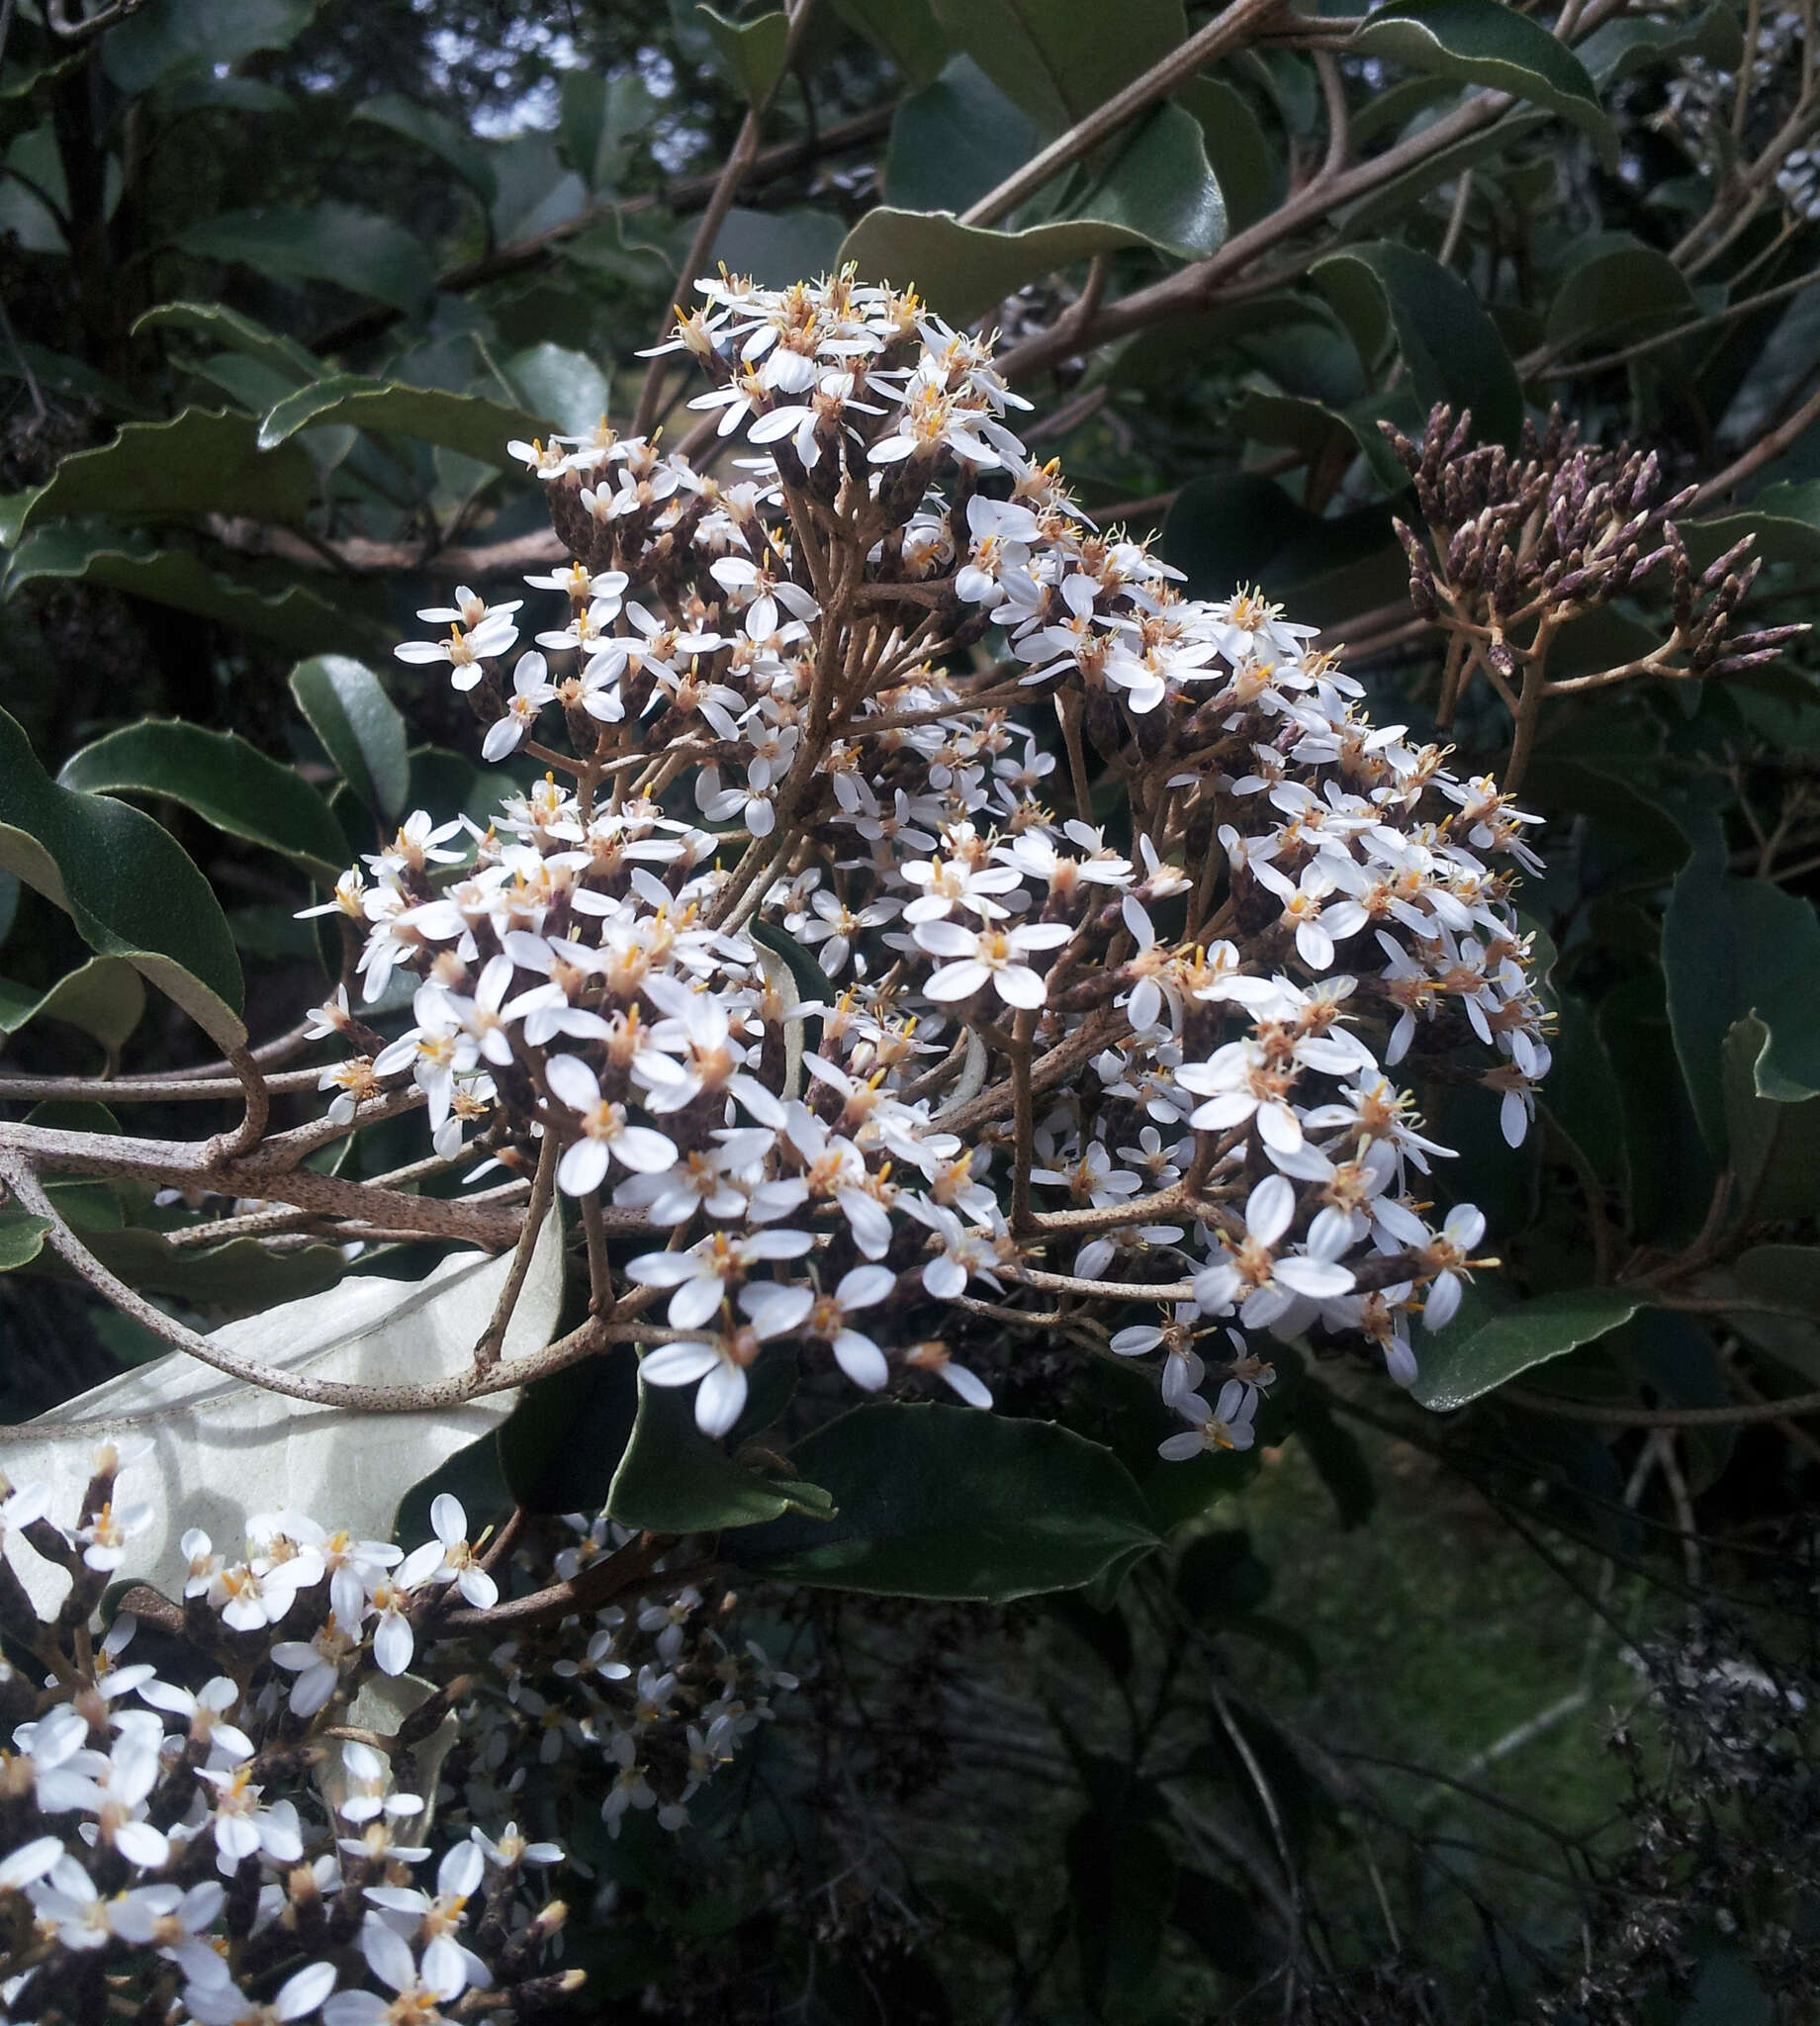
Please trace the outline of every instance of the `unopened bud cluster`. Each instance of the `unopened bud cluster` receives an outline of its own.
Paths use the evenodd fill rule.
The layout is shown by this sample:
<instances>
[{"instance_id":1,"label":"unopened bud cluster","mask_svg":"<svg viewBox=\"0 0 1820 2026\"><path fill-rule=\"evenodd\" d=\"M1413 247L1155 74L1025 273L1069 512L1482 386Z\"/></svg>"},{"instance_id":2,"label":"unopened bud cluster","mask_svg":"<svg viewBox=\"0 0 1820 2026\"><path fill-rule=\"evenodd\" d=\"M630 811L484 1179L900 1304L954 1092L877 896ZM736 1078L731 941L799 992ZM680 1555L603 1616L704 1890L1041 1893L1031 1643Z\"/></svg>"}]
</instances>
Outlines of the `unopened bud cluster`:
<instances>
[{"instance_id":1,"label":"unopened bud cluster","mask_svg":"<svg viewBox=\"0 0 1820 2026\"><path fill-rule=\"evenodd\" d=\"M1747 537L1696 574L1673 517L1690 504L1698 489L1690 486L1666 499L1656 453L1586 445L1555 409L1544 430L1527 420L1517 456L1497 445L1469 448L1471 414L1436 406L1418 445L1384 423L1394 451L1412 478L1426 539L1399 519L1394 525L1410 563L1410 598L1418 614L1464 630L1481 641L1492 668L1513 683L1544 632L1654 582L1672 602L1674 632L1647 661L1655 675L1723 677L1771 662L1800 625L1731 636L1735 616L1761 567Z\"/></svg>"}]
</instances>

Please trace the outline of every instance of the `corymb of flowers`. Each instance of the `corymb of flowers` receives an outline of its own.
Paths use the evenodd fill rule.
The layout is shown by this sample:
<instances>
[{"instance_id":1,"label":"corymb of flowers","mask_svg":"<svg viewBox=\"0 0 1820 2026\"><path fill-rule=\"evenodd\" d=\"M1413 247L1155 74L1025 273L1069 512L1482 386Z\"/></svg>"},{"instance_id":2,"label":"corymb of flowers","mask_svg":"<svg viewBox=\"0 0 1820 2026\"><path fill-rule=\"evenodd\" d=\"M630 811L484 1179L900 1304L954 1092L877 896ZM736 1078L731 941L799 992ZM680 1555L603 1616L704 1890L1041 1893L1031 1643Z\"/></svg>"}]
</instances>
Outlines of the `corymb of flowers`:
<instances>
[{"instance_id":1,"label":"corymb of flowers","mask_svg":"<svg viewBox=\"0 0 1820 2026\"><path fill-rule=\"evenodd\" d=\"M613 429L512 446L543 484L568 564L527 580L548 613L459 591L400 657L445 668L478 716L485 757L529 756L542 778L504 796L491 825L420 811L337 886L368 1004L410 973L414 1024L388 1044L341 995L321 1016L356 1052L322 1077L344 1109L414 1078L441 1153L552 1173L587 1225L595 1299L654 1386L691 1388L699 1427L725 1434L768 1343L829 1357L864 1391L939 1381L979 1409L1022 1341L1064 1339L1156 1362L1162 1396L1183 1423L1165 1457L1248 1444L1273 1335L1367 1351L1407 1384L1481 1258L1482 1215L1429 1202L1448 1150L1426 1136L1405 1080L1476 1081L1501 1094L1504 1136L1521 1141L1550 1051L1510 894L1531 817L1361 707L1362 688L1257 593L1197 601L1143 541L1096 528L1007 423L1017 408L985 341L949 328L914 296L840 275L775 291L722 275L660 350L686 350L710 384L691 404L739 445L725 479Z\"/></svg>"}]
</instances>

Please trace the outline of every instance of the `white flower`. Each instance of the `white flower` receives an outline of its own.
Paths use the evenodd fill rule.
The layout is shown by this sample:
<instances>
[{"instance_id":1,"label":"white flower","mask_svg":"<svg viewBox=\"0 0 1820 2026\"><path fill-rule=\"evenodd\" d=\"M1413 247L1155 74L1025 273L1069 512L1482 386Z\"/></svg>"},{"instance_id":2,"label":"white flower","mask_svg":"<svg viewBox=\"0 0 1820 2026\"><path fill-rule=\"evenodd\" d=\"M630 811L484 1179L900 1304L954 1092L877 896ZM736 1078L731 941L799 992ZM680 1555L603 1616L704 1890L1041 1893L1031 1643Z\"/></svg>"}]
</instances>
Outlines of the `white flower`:
<instances>
[{"instance_id":1,"label":"white flower","mask_svg":"<svg viewBox=\"0 0 1820 2026\"><path fill-rule=\"evenodd\" d=\"M1193 1427L1168 1437L1158 1444L1158 1455L1169 1461L1186 1460L1218 1450L1242 1450L1252 1446L1256 1436L1253 1426L1258 1394L1235 1379L1224 1385L1214 1408L1198 1395L1189 1395L1176 1406Z\"/></svg>"},{"instance_id":2,"label":"white flower","mask_svg":"<svg viewBox=\"0 0 1820 2026\"><path fill-rule=\"evenodd\" d=\"M406 1590L454 1582L464 1600L476 1610L489 1610L500 1600L497 1582L479 1563L467 1535L467 1519L460 1501L450 1493L438 1493L429 1510L434 1539L407 1556L398 1573L397 1583Z\"/></svg>"},{"instance_id":3,"label":"white flower","mask_svg":"<svg viewBox=\"0 0 1820 2026\"><path fill-rule=\"evenodd\" d=\"M1022 960L1037 951L1052 949L1070 940L1074 931L1062 923L1033 923L1005 929L992 926L977 933L944 920L919 924L914 933L917 944L932 955L952 960L934 969L925 988L931 998L942 1003L968 997L990 982L1000 999L1015 1008L1034 1008L1043 1005L1046 992L1043 976Z\"/></svg>"},{"instance_id":4,"label":"white flower","mask_svg":"<svg viewBox=\"0 0 1820 2026\"><path fill-rule=\"evenodd\" d=\"M1323 1213L1313 1228L1305 1251L1278 1255L1277 1248L1297 1212L1294 1185L1282 1174L1271 1174L1251 1191L1244 1209L1244 1238L1237 1247L1195 1278L1195 1298L1204 1313L1220 1313L1242 1301L1241 1320L1247 1327L1268 1328L1289 1312L1298 1296L1316 1302L1347 1294L1353 1286L1352 1272L1336 1260L1349 1242L1349 1222L1340 1212Z\"/></svg>"},{"instance_id":5,"label":"white flower","mask_svg":"<svg viewBox=\"0 0 1820 2026\"><path fill-rule=\"evenodd\" d=\"M742 1288L738 1302L746 1321L729 1325L712 1339L688 1339L657 1345L640 1359L641 1380L659 1386L682 1386L699 1381L695 1404L695 1420L702 1432L715 1438L729 1432L743 1411L748 1393L747 1371L769 1339L798 1332L814 1302L813 1290L763 1282Z\"/></svg>"},{"instance_id":6,"label":"white flower","mask_svg":"<svg viewBox=\"0 0 1820 2026\"><path fill-rule=\"evenodd\" d=\"M596 1076L577 1056L561 1055L548 1059L544 1075L553 1095L579 1118L583 1136L568 1148L558 1164L558 1184L565 1193L578 1196L592 1193L606 1177L610 1155L637 1173L655 1173L672 1167L679 1155L674 1142L655 1130L630 1124L624 1106L603 1100Z\"/></svg>"},{"instance_id":7,"label":"white flower","mask_svg":"<svg viewBox=\"0 0 1820 2026\"><path fill-rule=\"evenodd\" d=\"M483 758L490 762L499 762L515 750L530 731L541 709L556 696L556 688L547 679L547 666L543 655L533 650L520 656L514 670L512 692L503 715L488 730L483 743Z\"/></svg>"}]
</instances>

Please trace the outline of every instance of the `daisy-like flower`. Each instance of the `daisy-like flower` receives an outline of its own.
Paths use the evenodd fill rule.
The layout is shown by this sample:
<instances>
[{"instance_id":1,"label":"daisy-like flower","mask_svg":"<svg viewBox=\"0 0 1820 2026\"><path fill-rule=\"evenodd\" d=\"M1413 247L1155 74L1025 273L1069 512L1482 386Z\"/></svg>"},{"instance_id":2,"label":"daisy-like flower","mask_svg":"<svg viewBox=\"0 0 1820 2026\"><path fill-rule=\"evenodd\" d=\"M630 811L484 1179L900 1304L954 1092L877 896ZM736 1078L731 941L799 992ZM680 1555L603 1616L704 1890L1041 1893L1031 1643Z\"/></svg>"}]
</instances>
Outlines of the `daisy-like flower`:
<instances>
[{"instance_id":1,"label":"daisy-like flower","mask_svg":"<svg viewBox=\"0 0 1820 2026\"><path fill-rule=\"evenodd\" d=\"M499 1586L491 1574L483 1568L469 1539L465 1509L453 1493L439 1493L430 1506L430 1522L435 1538L408 1555L398 1571L398 1585L409 1590L453 1582L468 1605L478 1610L491 1609L499 1600Z\"/></svg>"},{"instance_id":2,"label":"daisy-like flower","mask_svg":"<svg viewBox=\"0 0 1820 2026\"><path fill-rule=\"evenodd\" d=\"M1158 1443L1158 1455L1168 1461L1181 1461L1212 1453L1249 1449L1255 1441L1254 1418L1259 1394L1235 1379L1226 1382L1212 1408L1202 1396L1191 1394L1176 1404L1177 1410L1192 1426Z\"/></svg>"},{"instance_id":3,"label":"daisy-like flower","mask_svg":"<svg viewBox=\"0 0 1820 2026\"><path fill-rule=\"evenodd\" d=\"M551 1092L580 1122L581 1136L565 1151L558 1165L557 1183L565 1193L582 1197L598 1189L606 1177L610 1157L637 1173L656 1173L671 1168L679 1157L675 1143L658 1131L630 1123L624 1106L603 1099L596 1076L578 1056L564 1055L549 1059L544 1072Z\"/></svg>"},{"instance_id":4,"label":"daisy-like flower","mask_svg":"<svg viewBox=\"0 0 1820 2026\"><path fill-rule=\"evenodd\" d=\"M1354 1274L1337 1260L1349 1242L1349 1226L1342 1212L1321 1213L1302 1252L1278 1252L1298 1208L1294 1185L1282 1174L1271 1174L1250 1191L1243 1213L1244 1239L1223 1258L1195 1277L1195 1299L1204 1313L1217 1314L1241 1302L1240 1319L1248 1327L1267 1328L1291 1310L1297 1297L1316 1302L1344 1295L1352 1289Z\"/></svg>"},{"instance_id":5,"label":"daisy-like flower","mask_svg":"<svg viewBox=\"0 0 1820 2026\"><path fill-rule=\"evenodd\" d=\"M798 1332L814 1304L813 1289L763 1282L742 1288L738 1301L745 1320L731 1323L711 1339L686 1339L661 1344L646 1352L639 1364L640 1380L658 1386L681 1386L699 1382L695 1403L695 1421L702 1432L715 1438L728 1433L743 1412L748 1394L747 1369L756 1361L766 1342Z\"/></svg>"},{"instance_id":6,"label":"daisy-like flower","mask_svg":"<svg viewBox=\"0 0 1820 2026\"><path fill-rule=\"evenodd\" d=\"M485 661L505 655L518 637L518 629L507 610L491 611L471 630L464 632L460 623L451 623L448 638L434 642L404 642L394 650L397 659L415 666L442 662L450 668L452 687L462 693L475 688L483 678Z\"/></svg>"},{"instance_id":7,"label":"daisy-like flower","mask_svg":"<svg viewBox=\"0 0 1820 2026\"><path fill-rule=\"evenodd\" d=\"M913 934L918 947L946 961L933 971L925 988L932 999L945 1003L967 998L990 983L999 998L1010 1006L1027 1009L1042 1006L1047 991L1043 976L1024 960L1036 952L1053 949L1070 940L1074 932L1065 924L1041 922L1002 928L992 925L977 933L946 920L920 923Z\"/></svg>"},{"instance_id":8,"label":"daisy-like flower","mask_svg":"<svg viewBox=\"0 0 1820 2026\"><path fill-rule=\"evenodd\" d=\"M483 757L490 762L499 762L513 753L530 732L540 711L556 696L556 687L548 681L545 657L534 649L520 656L514 669L511 692L503 715L489 728L483 743Z\"/></svg>"}]
</instances>

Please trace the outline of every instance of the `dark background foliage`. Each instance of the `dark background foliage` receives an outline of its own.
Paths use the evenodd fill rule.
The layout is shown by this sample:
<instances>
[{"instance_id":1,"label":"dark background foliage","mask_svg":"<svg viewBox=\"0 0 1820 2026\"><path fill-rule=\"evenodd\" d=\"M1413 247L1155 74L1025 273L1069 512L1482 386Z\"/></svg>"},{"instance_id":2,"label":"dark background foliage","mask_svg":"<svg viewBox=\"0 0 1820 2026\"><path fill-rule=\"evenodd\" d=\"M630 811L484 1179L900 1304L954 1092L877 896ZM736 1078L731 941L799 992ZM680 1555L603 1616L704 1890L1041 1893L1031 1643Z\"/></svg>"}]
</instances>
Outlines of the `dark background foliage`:
<instances>
[{"instance_id":1,"label":"dark background foliage","mask_svg":"<svg viewBox=\"0 0 1820 2026\"><path fill-rule=\"evenodd\" d=\"M1510 443L1558 403L1593 445L1651 452L1696 571L1751 534L1764 563L1738 626L1800 620L1820 580L1813 13L1758 4L1518 7L1481 0L1277 13L1036 187L995 202L1023 162L1212 17L1173 0L1046 7L1030 41L1007 0L826 0L780 79L781 17L654 6L147 0L107 27L17 0L0 68L0 515L7 544L0 692L46 771L141 718L178 718L256 748L78 761L67 780L146 806L206 872L225 907L256 1040L292 1024L326 988L317 937L291 917L317 878L408 806L480 805L461 701L389 657L390 644L457 582L507 583L548 549L536 488L501 469L506 434L632 419L651 343L753 97L767 103L758 154L709 256L776 284L847 257L1004 330L1041 455L1060 454L1088 509L1149 527L1200 594L1254 582L1348 652L1380 717L1433 731L1451 652L1392 524L1424 516L1379 422L1418 445L1433 403L1473 409L1477 441ZM814 1490L859 1498L864 1459L815 1446L834 1397L782 1380L722 1452L641 1424L668 1507L621 1518L724 1535L767 1637L807 1687L703 1834L585 1843L598 1897L572 1937L597 2015L769 2020L1802 2020L1820 2005L1816 1814L1808 1752L1820 1342L1820 698L1803 641L1731 677L1643 675L1545 698L1523 785L1548 866L1527 891L1561 1026L1539 1133L1512 1154L1481 1089L1422 1093L1457 1161L1439 1187L1485 1206L1504 1267L1481 1278L1408 1400L1364 1370L1287 1354L1262 1455L1159 1470L1150 1396L1061 1347L996 1375L1009 1443L935 1485L871 1586L939 1600L843 1594L814 1562L814 1526L736 1457L759 1434ZM41 894L0 875L4 1096L23 1116L31 1075L181 1066L208 1044ZM631 1435L630 1386L588 1369L551 1383L461 1475L470 1508L598 1506ZM196 1211L87 1184L68 1198L103 1256L191 1319L267 1306L343 1270L323 1249L165 1254L156 1236ZM156 1347L1 1229L5 1411L19 1420ZM1103 1524L1087 1567L1040 1565L1028 1544L956 1602L943 1572L992 1513L1080 1496L1091 1469ZM1547 675L1564 684L1648 656L1681 617L1667 567L1592 600L1554 643ZM1510 716L1485 675L1468 682L1447 731L1472 771L1505 761ZM337 719L291 671L325 655L366 714ZM381 1127L350 1157L368 1175L410 1156ZM314 807L282 805L256 755L296 770ZM136 1110L145 1131L194 1132L199 1110ZM677 376L657 390L673 437L692 425Z\"/></svg>"}]
</instances>

